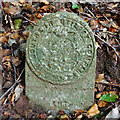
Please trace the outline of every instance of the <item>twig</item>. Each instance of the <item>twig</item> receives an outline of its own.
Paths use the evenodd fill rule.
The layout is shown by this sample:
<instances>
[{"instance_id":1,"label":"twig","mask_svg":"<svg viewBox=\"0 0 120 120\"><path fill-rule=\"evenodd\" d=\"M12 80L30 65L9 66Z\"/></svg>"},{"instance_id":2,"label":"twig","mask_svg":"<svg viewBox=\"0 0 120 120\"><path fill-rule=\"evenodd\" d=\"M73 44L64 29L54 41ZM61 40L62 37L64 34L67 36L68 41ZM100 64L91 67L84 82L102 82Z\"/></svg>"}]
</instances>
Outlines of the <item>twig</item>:
<instances>
[{"instance_id":1,"label":"twig","mask_svg":"<svg viewBox=\"0 0 120 120\"><path fill-rule=\"evenodd\" d=\"M88 12L96 19L97 19L95 15L87 8Z\"/></svg>"},{"instance_id":2,"label":"twig","mask_svg":"<svg viewBox=\"0 0 120 120\"><path fill-rule=\"evenodd\" d=\"M13 59L13 49L11 45L11 47L12 59L11 58L12 62L12 63L14 71L14 78L16 82L16 70L15 65Z\"/></svg>"},{"instance_id":3,"label":"twig","mask_svg":"<svg viewBox=\"0 0 120 120\"><path fill-rule=\"evenodd\" d=\"M1 41L6 38L3 38L6 37L7 37L16 33L24 29L20 29L10 34L6 35L4 35L0 36L1 37L3 37L0 41L1 44L2 42Z\"/></svg>"},{"instance_id":4,"label":"twig","mask_svg":"<svg viewBox=\"0 0 120 120\"><path fill-rule=\"evenodd\" d=\"M115 48L105 41L97 35L94 33L94 34L99 40L103 42L114 50L115 53L118 57L120 60L120 57Z\"/></svg>"},{"instance_id":5,"label":"twig","mask_svg":"<svg viewBox=\"0 0 120 120\"><path fill-rule=\"evenodd\" d=\"M0 97L0 102L13 88L17 85L15 84L19 83L19 80L25 69L23 69L20 74L19 76L13 85Z\"/></svg>"},{"instance_id":6,"label":"twig","mask_svg":"<svg viewBox=\"0 0 120 120\"><path fill-rule=\"evenodd\" d=\"M27 18L20 14L18 15L20 16L26 20L30 22L36 26L37 26L37 24Z\"/></svg>"},{"instance_id":7,"label":"twig","mask_svg":"<svg viewBox=\"0 0 120 120\"><path fill-rule=\"evenodd\" d=\"M109 83L105 82L107 83L103 82L98 82L100 83L96 82L94 83L98 84L102 84L111 86L120 87L120 85L119 84L115 85L116 84Z\"/></svg>"},{"instance_id":8,"label":"twig","mask_svg":"<svg viewBox=\"0 0 120 120\"><path fill-rule=\"evenodd\" d=\"M78 14L84 15L90 18L94 18L89 14L84 12L77 11L80 13Z\"/></svg>"},{"instance_id":9,"label":"twig","mask_svg":"<svg viewBox=\"0 0 120 120\"><path fill-rule=\"evenodd\" d=\"M10 15L8 16L10 24L12 30L14 30L14 26L11 18Z\"/></svg>"}]
</instances>

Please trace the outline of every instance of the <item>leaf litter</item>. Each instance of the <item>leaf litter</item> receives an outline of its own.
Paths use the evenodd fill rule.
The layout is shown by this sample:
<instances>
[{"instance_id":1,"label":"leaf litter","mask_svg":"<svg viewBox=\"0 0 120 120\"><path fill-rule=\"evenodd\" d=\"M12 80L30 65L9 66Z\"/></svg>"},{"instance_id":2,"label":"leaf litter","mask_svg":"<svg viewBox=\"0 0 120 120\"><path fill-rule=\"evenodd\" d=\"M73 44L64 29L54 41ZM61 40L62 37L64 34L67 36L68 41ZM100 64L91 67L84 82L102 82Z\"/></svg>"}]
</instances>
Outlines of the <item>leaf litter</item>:
<instances>
[{"instance_id":1,"label":"leaf litter","mask_svg":"<svg viewBox=\"0 0 120 120\"><path fill-rule=\"evenodd\" d=\"M3 82L2 84L4 93L0 98L0 104L2 108L2 113L3 118L9 119L14 118L31 118L44 119L51 118L49 119L56 118L61 120L65 120L74 119L72 120L81 119L87 119L85 118L97 119L114 118L114 116L119 119L119 110L118 108L120 92L119 93L120 85L120 39L120 20L119 22L120 16L120 2L112 3L114 2L108 3L83 3L77 2L79 3L64 2L66 3L58 2L60 3L50 2L46 0L40 0L40 2L31 2L29 3L24 0L20 0L20 2L2 2L2 6L4 11L2 23L2 28L5 30L0 32L0 42L2 49L0 56L2 63L2 70ZM69 114L64 111L59 111L58 114L52 115L49 113L39 110L41 109L34 108L29 105L29 99L24 95L25 87L24 81L25 81L24 65L25 61L25 45L29 34L38 21L46 15L48 15L58 11L66 11L73 12L81 17L89 24L91 28L94 33L96 40L97 58L96 67L95 92L95 96L94 100L95 104L92 105L90 109L84 110L76 110L72 113Z\"/></svg>"}]
</instances>

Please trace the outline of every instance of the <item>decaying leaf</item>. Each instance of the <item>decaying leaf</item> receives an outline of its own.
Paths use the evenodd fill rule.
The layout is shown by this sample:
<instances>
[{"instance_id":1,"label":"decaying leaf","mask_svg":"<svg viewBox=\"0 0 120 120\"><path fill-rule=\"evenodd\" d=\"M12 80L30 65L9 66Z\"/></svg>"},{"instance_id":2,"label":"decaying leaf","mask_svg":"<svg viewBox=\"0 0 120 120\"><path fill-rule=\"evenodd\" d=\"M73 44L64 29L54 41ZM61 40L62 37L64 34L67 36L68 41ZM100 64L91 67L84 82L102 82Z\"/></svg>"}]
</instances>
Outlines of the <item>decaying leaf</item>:
<instances>
[{"instance_id":1,"label":"decaying leaf","mask_svg":"<svg viewBox=\"0 0 120 120\"><path fill-rule=\"evenodd\" d=\"M12 46L12 44L17 44L15 40L10 38L9 38L8 42L9 46Z\"/></svg>"},{"instance_id":2,"label":"decaying leaf","mask_svg":"<svg viewBox=\"0 0 120 120\"><path fill-rule=\"evenodd\" d=\"M46 0L40 0L40 3L43 3L47 5L50 3Z\"/></svg>"},{"instance_id":3,"label":"decaying leaf","mask_svg":"<svg viewBox=\"0 0 120 120\"><path fill-rule=\"evenodd\" d=\"M3 87L3 88L7 88L6 89L11 87L12 84L14 84L10 81L6 81Z\"/></svg>"},{"instance_id":4,"label":"decaying leaf","mask_svg":"<svg viewBox=\"0 0 120 120\"><path fill-rule=\"evenodd\" d=\"M59 118L59 120L71 120L69 118L65 113L63 116L62 114Z\"/></svg>"},{"instance_id":5,"label":"decaying leaf","mask_svg":"<svg viewBox=\"0 0 120 120\"><path fill-rule=\"evenodd\" d=\"M19 64L23 61L19 60L19 58L17 57L13 57L13 61L15 66L21 65Z\"/></svg>"},{"instance_id":6,"label":"decaying leaf","mask_svg":"<svg viewBox=\"0 0 120 120\"><path fill-rule=\"evenodd\" d=\"M96 94L96 98L100 98L102 94L101 93L97 93L99 94Z\"/></svg>"},{"instance_id":7,"label":"decaying leaf","mask_svg":"<svg viewBox=\"0 0 120 120\"><path fill-rule=\"evenodd\" d=\"M103 101L98 101L98 106L101 107L105 107L107 104L107 102Z\"/></svg>"},{"instance_id":8,"label":"decaying leaf","mask_svg":"<svg viewBox=\"0 0 120 120\"><path fill-rule=\"evenodd\" d=\"M17 85L14 92L15 92L15 101L17 101L20 97L20 96L23 91L23 86L19 84L20 85Z\"/></svg>"},{"instance_id":9,"label":"decaying leaf","mask_svg":"<svg viewBox=\"0 0 120 120\"><path fill-rule=\"evenodd\" d=\"M94 81L98 83L101 82L102 82L103 78L104 78L104 74L99 74L98 78Z\"/></svg>"},{"instance_id":10,"label":"decaying leaf","mask_svg":"<svg viewBox=\"0 0 120 120\"><path fill-rule=\"evenodd\" d=\"M92 117L100 113L100 110L99 112L97 104L93 104L92 106L87 112L90 117Z\"/></svg>"}]
</instances>

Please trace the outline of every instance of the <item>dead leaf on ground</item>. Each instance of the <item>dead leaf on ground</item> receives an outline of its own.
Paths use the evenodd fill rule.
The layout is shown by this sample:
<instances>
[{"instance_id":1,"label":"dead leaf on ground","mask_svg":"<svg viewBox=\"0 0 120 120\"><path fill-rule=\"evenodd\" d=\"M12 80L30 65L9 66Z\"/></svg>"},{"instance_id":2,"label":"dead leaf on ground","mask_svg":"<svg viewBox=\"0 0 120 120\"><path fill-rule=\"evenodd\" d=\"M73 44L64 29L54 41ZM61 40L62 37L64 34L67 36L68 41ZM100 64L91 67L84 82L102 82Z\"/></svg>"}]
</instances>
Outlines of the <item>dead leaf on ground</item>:
<instances>
[{"instance_id":1,"label":"dead leaf on ground","mask_svg":"<svg viewBox=\"0 0 120 120\"><path fill-rule=\"evenodd\" d=\"M7 89L10 88L13 83L14 82L8 81L7 80L3 86L3 88Z\"/></svg>"},{"instance_id":2,"label":"dead leaf on ground","mask_svg":"<svg viewBox=\"0 0 120 120\"><path fill-rule=\"evenodd\" d=\"M15 66L16 66L20 65L22 61L18 59L20 58L17 57L13 57L13 61Z\"/></svg>"},{"instance_id":3,"label":"dead leaf on ground","mask_svg":"<svg viewBox=\"0 0 120 120\"><path fill-rule=\"evenodd\" d=\"M100 110L99 112L97 104L93 104L92 106L87 112L90 117L94 116L100 113Z\"/></svg>"},{"instance_id":4,"label":"dead leaf on ground","mask_svg":"<svg viewBox=\"0 0 120 120\"><path fill-rule=\"evenodd\" d=\"M101 93L97 93L99 94L96 94L96 98L100 98L102 94Z\"/></svg>"},{"instance_id":5,"label":"dead leaf on ground","mask_svg":"<svg viewBox=\"0 0 120 120\"><path fill-rule=\"evenodd\" d=\"M69 118L65 113L63 116L62 114L59 118L59 120L71 120Z\"/></svg>"},{"instance_id":6,"label":"dead leaf on ground","mask_svg":"<svg viewBox=\"0 0 120 120\"><path fill-rule=\"evenodd\" d=\"M17 85L14 91L15 93L15 101L17 101L20 97L20 96L23 91L23 86L19 84L20 85Z\"/></svg>"},{"instance_id":7,"label":"dead leaf on ground","mask_svg":"<svg viewBox=\"0 0 120 120\"><path fill-rule=\"evenodd\" d=\"M104 78L104 74L99 74L98 78L94 81L98 83L101 82L102 82L103 78Z\"/></svg>"},{"instance_id":8,"label":"dead leaf on ground","mask_svg":"<svg viewBox=\"0 0 120 120\"><path fill-rule=\"evenodd\" d=\"M50 3L46 0L40 0L40 3L43 3L47 5Z\"/></svg>"},{"instance_id":9,"label":"dead leaf on ground","mask_svg":"<svg viewBox=\"0 0 120 120\"><path fill-rule=\"evenodd\" d=\"M4 56L12 52L11 51L10 49L2 49L0 55L0 57Z\"/></svg>"},{"instance_id":10,"label":"dead leaf on ground","mask_svg":"<svg viewBox=\"0 0 120 120\"><path fill-rule=\"evenodd\" d=\"M101 107L105 107L107 104L108 103L102 100L100 101L99 99L98 104L98 106Z\"/></svg>"},{"instance_id":11,"label":"dead leaf on ground","mask_svg":"<svg viewBox=\"0 0 120 120\"><path fill-rule=\"evenodd\" d=\"M29 100L27 96L23 95L24 96L21 96L19 100L15 103L14 108L19 114L24 116L28 113L29 109Z\"/></svg>"}]
</instances>

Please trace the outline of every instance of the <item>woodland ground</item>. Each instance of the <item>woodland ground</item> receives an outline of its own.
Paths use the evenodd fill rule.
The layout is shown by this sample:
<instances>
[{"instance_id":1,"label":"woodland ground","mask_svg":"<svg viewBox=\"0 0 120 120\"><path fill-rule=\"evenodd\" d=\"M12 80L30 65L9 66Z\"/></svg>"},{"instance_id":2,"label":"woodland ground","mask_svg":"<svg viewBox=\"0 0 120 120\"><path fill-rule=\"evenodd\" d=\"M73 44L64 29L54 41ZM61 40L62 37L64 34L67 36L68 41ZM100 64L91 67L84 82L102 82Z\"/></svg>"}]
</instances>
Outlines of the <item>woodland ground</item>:
<instances>
[{"instance_id":1,"label":"woodland ground","mask_svg":"<svg viewBox=\"0 0 120 120\"><path fill-rule=\"evenodd\" d=\"M59 11L67 11L72 12L83 18L90 26L95 36L97 53L96 69L95 90L94 89L95 94L95 98L94 102L95 102L91 108L87 110L77 110L72 113L67 113L64 111L60 111L56 115L51 117L56 117L56 119L65 120L74 119L72 120L79 119L77 120L84 119L88 119L96 120L98 119L103 120L107 116L110 111L113 113L112 117L118 118L120 117L119 112L120 80L120 3L118 2L112 3L114 2L108 3L72 3L68 2L64 3L59 2L57 3L52 2L50 3L45 0L44 2L28 3L22 1L20 2L1 3L1 11L2 21L0 24L2 27L0 35L0 42L1 46L0 55L1 63L0 68L2 79L0 82L0 86L2 86L3 93L0 98L0 105L1 119L12 120L15 118L30 119L28 118L45 119L50 118L51 114L43 111L39 108L32 108L29 104L29 100L25 93L25 74L24 70L25 66L25 45L29 34L32 27L26 28L28 25L34 26L42 18L46 15Z\"/></svg>"}]
</instances>

